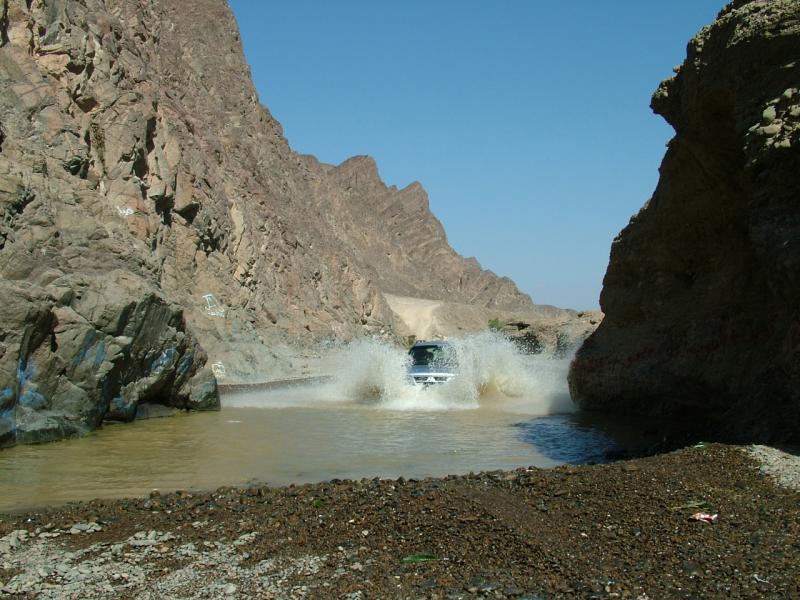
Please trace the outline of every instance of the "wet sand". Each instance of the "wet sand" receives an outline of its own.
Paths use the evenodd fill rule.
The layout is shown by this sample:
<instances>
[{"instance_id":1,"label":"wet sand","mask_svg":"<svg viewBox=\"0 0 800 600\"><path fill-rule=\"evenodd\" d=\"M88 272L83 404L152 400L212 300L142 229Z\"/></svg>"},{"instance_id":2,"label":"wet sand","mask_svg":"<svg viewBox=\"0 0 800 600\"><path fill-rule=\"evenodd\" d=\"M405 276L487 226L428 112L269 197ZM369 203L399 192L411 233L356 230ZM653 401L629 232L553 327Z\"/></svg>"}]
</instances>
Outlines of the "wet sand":
<instances>
[{"instance_id":1,"label":"wet sand","mask_svg":"<svg viewBox=\"0 0 800 600\"><path fill-rule=\"evenodd\" d=\"M626 598L795 598L800 596L800 506L797 492L777 486L741 448L714 444L686 448L673 453L606 465L528 469L435 479L338 481L284 488L220 489L212 493L173 493L144 499L91 501L42 511L2 516L0 532L0 578L9 597L240 598ZM719 514L715 524L690 520L691 514L700 511Z\"/></svg>"}]
</instances>

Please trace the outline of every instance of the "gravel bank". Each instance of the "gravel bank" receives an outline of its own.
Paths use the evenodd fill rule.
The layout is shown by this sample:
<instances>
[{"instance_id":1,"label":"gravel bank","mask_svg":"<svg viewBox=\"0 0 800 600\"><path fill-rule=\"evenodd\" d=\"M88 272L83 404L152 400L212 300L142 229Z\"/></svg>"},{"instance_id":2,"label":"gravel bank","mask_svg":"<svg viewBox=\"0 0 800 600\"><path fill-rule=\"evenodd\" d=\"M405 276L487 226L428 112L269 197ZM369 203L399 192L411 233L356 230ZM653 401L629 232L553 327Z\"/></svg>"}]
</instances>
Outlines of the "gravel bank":
<instances>
[{"instance_id":1,"label":"gravel bank","mask_svg":"<svg viewBox=\"0 0 800 600\"><path fill-rule=\"evenodd\" d=\"M797 448L792 448L792 453L776 448L760 445L754 445L747 448L748 453L761 464L760 471L771 477L780 485L800 492L800 453Z\"/></svg>"},{"instance_id":2,"label":"gravel bank","mask_svg":"<svg viewBox=\"0 0 800 600\"><path fill-rule=\"evenodd\" d=\"M423 480L336 481L286 488L221 489L204 495L180 492L146 498L80 503L43 511L0 516L0 590L13 598L504 598L799 598L800 506L796 492L777 486L741 448L714 444L688 448L665 455L607 465L521 470ZM690 519L697 511L719 514L714 525Z\"/></svg>"}]
</instances>

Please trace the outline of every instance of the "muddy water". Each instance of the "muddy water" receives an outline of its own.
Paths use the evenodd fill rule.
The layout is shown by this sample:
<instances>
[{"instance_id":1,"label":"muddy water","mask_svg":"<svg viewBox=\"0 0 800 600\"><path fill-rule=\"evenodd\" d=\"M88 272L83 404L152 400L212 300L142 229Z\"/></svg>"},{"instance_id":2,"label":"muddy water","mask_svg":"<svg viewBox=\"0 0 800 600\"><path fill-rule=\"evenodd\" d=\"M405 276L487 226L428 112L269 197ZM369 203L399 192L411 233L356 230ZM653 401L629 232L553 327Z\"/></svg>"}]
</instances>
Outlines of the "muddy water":
<instances>
[{"instance_id":1,"label":"muddy water","mask_svg":"<svg viewBox=\"0 0 800 600\"><path fill-rule=\"evenodd\" d=\"M106 427L82 439L37 446L21 446L0 452L0 511L34 507L90 498L142 495L154 490L203 489L254 482L281 485L339 478L436 476L533 465L546 468L560 463L598 460L613 443L602 433L564 413L570 406L565 380L567 360L521 357L506 341L484 336L458 342L460 374L452 383L425 390L409 384L405 375L405 351L372 342L356 344L331 352L330 368L340 375L333 383L224 397L221 412L183 415Z\"/></svg>"},{"instance_id":2,"label":"muddy water","mask_svg":"<svg viewBox=\"0 0 800 600\"><path fill-rule=\"evenodd\" d=\"M307 407L273 408L225 408L219 413L192 414L109 426L85 438L38 446L21 446L0 452L0 510L39 506L81 499L143 495L153 490L208 489L223 485L240 485L252 480L277 485L337 478L386 477L421 477L531 465L548 466L564 462L548 457L523 440L515 424L520 422L520 415L490 410L442 411L388 411L359 406L339 407L335 410Z\"/></svg>"}]
</instances>

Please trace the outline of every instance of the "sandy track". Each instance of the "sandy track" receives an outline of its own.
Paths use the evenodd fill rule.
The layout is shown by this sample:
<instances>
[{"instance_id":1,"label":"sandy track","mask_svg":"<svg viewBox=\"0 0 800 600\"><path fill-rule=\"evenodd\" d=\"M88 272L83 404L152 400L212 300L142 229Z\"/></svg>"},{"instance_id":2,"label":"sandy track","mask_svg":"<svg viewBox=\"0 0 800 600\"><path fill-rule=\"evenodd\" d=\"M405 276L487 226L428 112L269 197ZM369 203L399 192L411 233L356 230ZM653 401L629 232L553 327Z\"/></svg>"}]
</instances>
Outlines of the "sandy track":
<instances>
[{"instance_id":1,"label":"sandy track","mask_svg":"<svg viewBox=\"0 0 800 600\"><path fill-rule=\"evenodd\" d=\"M428 339L442 334L434 312L443 305L441 301L409 297L396 296L388 294L383 294L392 311L398 316L405 326L405 335L415 335L417 339Z\"/></svg>"}]
</instances>

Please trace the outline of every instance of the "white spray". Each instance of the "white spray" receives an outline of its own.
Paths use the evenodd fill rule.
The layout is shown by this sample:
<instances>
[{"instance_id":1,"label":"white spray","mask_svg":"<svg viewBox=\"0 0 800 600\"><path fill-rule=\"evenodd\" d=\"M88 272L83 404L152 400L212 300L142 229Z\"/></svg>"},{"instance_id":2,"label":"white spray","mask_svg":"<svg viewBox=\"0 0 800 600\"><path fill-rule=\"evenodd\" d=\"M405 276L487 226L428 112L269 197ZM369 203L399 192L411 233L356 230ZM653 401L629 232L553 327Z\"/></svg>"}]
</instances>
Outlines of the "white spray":
<instances>
[{"instance_id":1,"label":"white spray","mask_svg":"<svg viewBox=\"0 0 800 600\"><path fill-rule=\"evenodd\" d=\"M566 376L570 359L543 355L525 355L509 340L491 331L448 340L454 347L458 361L457 376L447 383L424 387L412 383L407 374L409 358L405 349L378 340L364 339L328 348L322 364L322 371L333 375L333 382L237 396L225 402L229 405L262 407L313 406L343 404L367 405L390 410L452 410L485 408L536 415L569 412L574 409L567 390Z\"/></svg>"}]
</instances>

